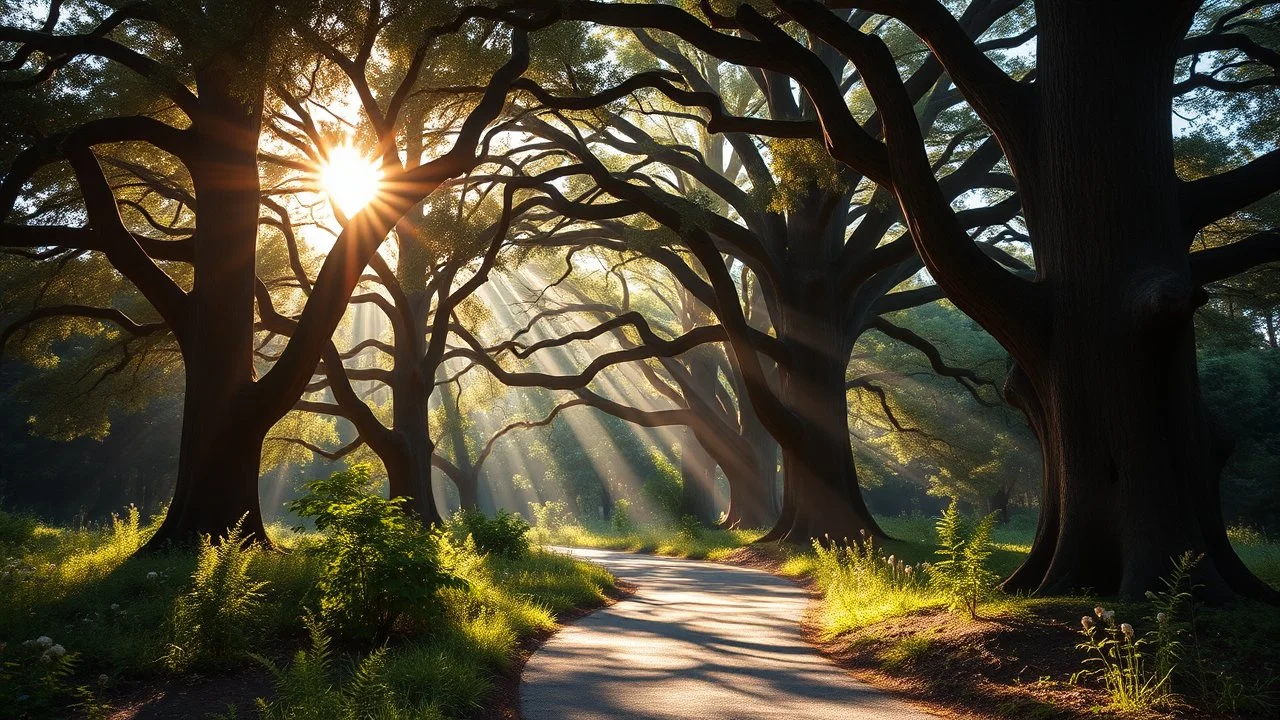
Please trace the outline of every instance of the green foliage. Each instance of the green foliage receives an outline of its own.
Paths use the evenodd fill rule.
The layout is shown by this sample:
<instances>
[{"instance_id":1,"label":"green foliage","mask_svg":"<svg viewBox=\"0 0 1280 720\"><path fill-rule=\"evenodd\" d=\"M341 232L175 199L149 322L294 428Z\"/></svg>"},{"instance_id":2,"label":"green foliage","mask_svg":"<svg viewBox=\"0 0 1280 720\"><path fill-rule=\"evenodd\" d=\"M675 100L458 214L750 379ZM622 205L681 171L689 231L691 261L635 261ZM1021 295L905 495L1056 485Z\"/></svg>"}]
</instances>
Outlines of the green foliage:
<instances>
[{"instance_id":1,"label":"green foliage","mask_svg":"<svg viewBox=\"0 0 1280 720\"><path fill-rule=\"evenodd\" d=\"M529 535L530 525L518 514L501 510L491 519L482 512L474 509L459 509L446 521L446 529L459 541L471 537L479 550L486 553L493 553L510 556L519 556L528 552L530 547Z\"/></svg>"},{"instance_id":2,"label":"green foliage","mask_svg":"<svg viewBox=\"0 0 1280 720\"><path fill-rule=\"evenodd\" d=\"M679 528L679 535L683 538L693 541L698 540L702 535L704 529L700 520L695 515L687 514L680 517Z\"/></svg>"},{"instance_id":3,"label":"green foliage","mask_svg":"<svg viewBox=\"0 0 1280 720\"><path fill-rule=\"evenodd\" d=\"M166 666L175 671L183 671L198 667L215 667L224 666L242 657L250 645L249 635L258 617L267 583L251 579L249 569L260 550L243 536L242 520L216 543L209 535L202 538L192 578L193 587L176 601L173 618L173 642L165 658Z\"/></svg>"},{"instance_id":4,"label":"green foliage","mask_svg":"<svg viewBox=\"0 0 1280 720\"><path fill-rule=\"evenodd\" d=\"M61 644L56 644L48 635L24 641L12 649L0 643L0 704L14 713L13 717L26 718L47 717L60 707L64 698L73 691L70 685L76 659L75 655L67 652Z\"/></svg>"},{"instance_id":5,"label":"green foliage","mask_svg":"<svg viewBox=\"0 0 1280 720\"><path fill-rule=\"evenodd\" d=\"M931 594L924 563L911 564L877 546L873 537L863 533L859 540L839 542L827 538L825 542L814 541L812 563L806 568L824 597L822 626L827 634L834 635L889 616L901 614L920 608L940 604L941 600Z\"/></svg>"},{"instance_id":6,"label":"green foliage","mask_svg":"<svg viewBox=\"0 0 1280 720\"><path fill-rule=\"evenodd\" d=\"M1095 610L1096 617L1103 623L1100 633L1098 623L1087 615L1081 618L1083 640L1076 648L1088 654L1084 662L1087 668L1081 675L1095 677L1103 683L1115 708L1124 712L1140 712L1152 709L1167 697L1170 671L1161 673L1149 662L1151 651L1156 645L1156 640L1148 636L1138 637L1133 627L1127 623L1116 623L1115 612L1099 606Z\"/></svg>"},{"instance_id":7,"label":"green foliage","mask_svg":"<svg viewBox=\"0 0 1280 720\"><path fill-rule=\"evenodd\" d=\"M306 484L307 494L289 505L298 516L313 519L323 538L317 550L325 563L318 582L322 617L330 628L345 637L374 641L386 637L400 618L428 621L440 614L439 589L447 587L463 587L464 581L442 568L438 556L439 537L404 511L402 499L388 500L373 494L368 465L358 465L347 470Z\"/></svg>"},{"instance_id":8,"label":"green foliage","mask_svg":"<svg viewBox=\"0 0 1280 720\"><path fill-rule=\"evenodd\" d=\"M399 720L410 716L400 709L402 704L386 680L386 647L376 649L354 664L343 683L334 684L334 662L330 638L321 622L308 616L305 621L310 638L310 647L299 651L290 666L283 670L267 660L261 659L275 677L276 698L269 702L259 699L258 707L261 720Z\"/></svg>"},{"instance_id":9,"label":"green foliage","mask_svg":"<svg viewBox=\"0 0 1280 720\"><path fill-rule=\"evenodd\" d=\"M889 648L880 653L881 667L887 670L895 670L911 665L928 654L934 645L927 636L913 635L900 639Z\"/></svg>"},{"instance_id":10,"label":"green foliage","mask_svg":"<svg viewBox=\"0 0 1280 720\"><path fill-rule=\"evenodd\" d=\"M648 452L648 458L653 468L646 475L642 488L645 497L652 501L660 522L666 522L677 516L681 495L682 476L679 467L659 447L652 447Z\"/></svg>"},{"instance_id":11,"label":"green foliage","mask_svg":"<svg viewBox=\"0 0 1280 720\"><path fill-rule=\"evenodd\" d=\"M534 518L533 526L539 530L552 534L556 533L573 522L573 515L564 501L554 500L527 503Z\"/></svg>"},{"instance_id":12,"label":"green foliage","mask_svg":"<svg viewBox=\"0 0 1280 720\"><path fill-rule=\"evenodd\" d=\"M988 597L998 577L985 565L991 554L992 536L996 515L992 513L973 524L968 523L959 512L958 501L953 500L936 524L939 548L935 553L943 558L930 567L930 582L947 596L953 609L964 609L972 620L978 618L978 605Z\"/></svg>"},{"instance_id":13,"label":"green foliage","mask_svg":"<svg viewBox=\"0 0 1280 720\"><path fill-rule=\"evenodd\" d=\"M0 548L21 546L30 540L38 524L36 518L20 513L11 513L0 510Z\"/></svg>"},{"instance_id":14,"label":"green foliage","mask_svg":"<svg viewBox=\"0 0 1280 720\"><path fill-rule=\"evenodd\" d=\"M619 499L614 502L610 520L612 529L616 532L621 533L626 533L631 531L634 527L630 514L631 502L626 499Z\"/></svg>"},{"instance_id":15,"label":"green foliage","mask_svg":"<svg viewBox=\"0 0 1280 720\"><path fill-rule=\"evenodd\" d=\"M800 209L800 202L806 192L815 187L834 193L847 192L850 188L850 172L846 167L834 160L819 141L811 139L773 138L769 144L772 171L777 180L777 190L769 205L769 209L778 212L793 212Z\"/></svg>"}]
</instances>

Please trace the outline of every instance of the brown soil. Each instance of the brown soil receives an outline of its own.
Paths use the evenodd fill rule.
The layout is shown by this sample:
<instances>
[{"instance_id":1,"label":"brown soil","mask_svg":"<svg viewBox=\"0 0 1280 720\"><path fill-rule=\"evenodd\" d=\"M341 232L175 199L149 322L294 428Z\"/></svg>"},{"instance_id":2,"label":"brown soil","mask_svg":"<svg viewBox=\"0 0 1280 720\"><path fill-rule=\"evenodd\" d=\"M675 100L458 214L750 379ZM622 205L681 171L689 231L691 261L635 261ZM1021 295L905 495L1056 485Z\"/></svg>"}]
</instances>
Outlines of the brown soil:
<instances>
[{"instance_id":1,"label":"brown soil","mask_svg":"<svg viewBox=\"0 0 1280 720\"><path fill-rule=\"evenodd\" d=\"M818 629L813 609L804 622L805 635L820 651L859 680L909 700L945 717L983 719L1003 718L1059 720L1111 717L1100 708L1106 704L1104 692L1086 685L1072 684L1069 679L1082 668L1075 646L1081 640L1075 629L1082 611L1066 601L1061 605L1048 605L1029 616L972 621L946 611L934 610L888 620L832 638L824 638ZM781 568L780 554L773 547L747 546L727 555L725 562L775 572ZM1203 715L1176 712L1162 717L1199 717Z\"/></svg>"},{"instance_id":2,"label":"brown soil","mask_svg":"<svg viewBox=\"0 0 1280 720\"><path fill-rule=\"evenodd\" d=\"M272 688L272 677L267 670L253 663L241 671L225 676L184 678L138 687L112 699L113 709L107 717L113 720L197 720L210 716L229 714L234 709L236 717L247 718L254 717L254 699L269 695Z\"/></svg>"}]
</instances>

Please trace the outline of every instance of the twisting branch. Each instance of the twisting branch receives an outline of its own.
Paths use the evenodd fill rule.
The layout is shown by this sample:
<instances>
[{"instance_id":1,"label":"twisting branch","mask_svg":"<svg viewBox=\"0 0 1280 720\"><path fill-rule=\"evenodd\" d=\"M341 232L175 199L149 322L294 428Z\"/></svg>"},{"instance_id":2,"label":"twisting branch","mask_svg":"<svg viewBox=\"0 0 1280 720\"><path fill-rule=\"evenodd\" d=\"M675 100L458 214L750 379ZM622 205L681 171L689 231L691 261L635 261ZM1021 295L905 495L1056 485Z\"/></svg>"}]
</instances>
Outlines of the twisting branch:
<instances>
[{"instance_id":1,"label":"twisting branch","mask_svg":"<svg viewBox=\"0 0 1280 720\"><path fill-rule=\"evenodd\" d=\"M1226 279L1261 264L1269 262L1280 262L1280 231L1268 230L1254 234L1231 244L1195 252L1190 255L1191 274L1195 282L1201 285Z\"/></svg>"},{"instance_id":2,"label":"twisting branch","mask_svg":"<svg viewBox=\"0 0 1280 720\"><path fill-rule=\"evenodd\" d=\"M7 326L0 334L0 351L17 332L35 323L48 319L67 317L74 317L98 320L112 323L136 337L151 335L167 330L167 326L164 322L150 323L139 323L120 310L113 308L106 308L72 304L38 307Z\"/></svg>"},{"instance_id":3,"label":"twisting branch","mask_svg":"<svg viewBox=\"0 0 1280 720\"><path fill-rule=\"evenodd\" d=\"M995 407L999 404L986 400L978 390L978 386L985 385L999 391L993 381L983 378L969 369L950 366L945 362L937 348L925 339L909 329L896 325L881 317L875 317L870 324L870 328L912 347L924 354L934 372L940 376L953 378L969 392L977 402L987 407Z\"/></svg>"},{"instance_id":4,"label":"twisting branch","mask_svg":"<svg viewBox=\"0 0 1280 720\"><path fill-rule=\"evenodd\" d=\"M336 450L329 451L304 440L285 436L267 436L266 441L273 441L290 443L304 448L316 455L323 457L331 461L339 460L363 446L365 442L363 438L358 437L350 443Z\"/></svg>"},{"instance_id":5,"label":"twisting branch","mask_svg":"<svg viewBox=\"0 0 1280 720\"><path fill-rule=\"evenodd\" d=\"M1184 228L1190 241L1195 232L1280 190L1280 148L1269 152L1234 170L1181 184L1179 192L1184 215Z\"/></svg>"}]
</instances>

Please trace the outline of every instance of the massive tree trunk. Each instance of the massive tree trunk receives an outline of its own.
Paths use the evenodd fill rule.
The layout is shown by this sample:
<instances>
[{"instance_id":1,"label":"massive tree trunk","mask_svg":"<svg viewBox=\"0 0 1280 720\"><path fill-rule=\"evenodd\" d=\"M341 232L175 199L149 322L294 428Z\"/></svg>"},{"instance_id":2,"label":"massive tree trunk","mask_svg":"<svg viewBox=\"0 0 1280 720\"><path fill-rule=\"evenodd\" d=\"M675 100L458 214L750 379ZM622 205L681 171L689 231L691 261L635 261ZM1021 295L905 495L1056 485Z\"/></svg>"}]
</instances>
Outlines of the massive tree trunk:
<instances>
[{"instance_id":1,"label":"massive tree trunk","mask_svg":"<svg viewBox=\"0 0 1280 720\"><path fill-rule=\"evenodd\" d=\"M1190 242L1177 202L1170 122L1173 70L1188 18L1148 3L1119 4L1099 1L1084 3L1040 2L1038 60L1039 105L1033 148L1014 148L1011 153L1047 299L1048 339L1041 343L1015 343L1011 350L1020 365L1006 387L1011 400L1023 410L1043 447L1045 507L1029 559L1006 583L1006 588L1056 594L1083 590L1136 598L1171 570L1171 559L1187 551L1206 554L1196 578L1208 595L1224 596L1231 590L1252 595L1276 595L1246 570L1227 540L1220 510L1217 479L1223 462L1200 399L1191 316L1205 296L1190 275L1187 250Z\"/></svg>"},{"instance_id":2,"label":"massive tree trunk","mask_svg":"<svg viewBox=\"0 0 1280 720\"><path fill-rule=\"evenodd\" d=\"M445 411L446 431L454 460L452 468L446 472L453 481L459 494L461 509L480 510L479 493L479 471L472 463L466 440L466 429L457 404L458 398L446 384L442 392L441 402Z\"/></svg>"},{"instance_id":3,"label":"massive tree trunk","mask_svg":"<svg viewBox=\"0 0 1280 720\"><path fill-rule=\"evenodd\" d=\"M145 549L151 550L170 543L187 544L204 534L220 536L244 517L244 531L260 542L268 541L261 514L258 487L261 447L268 428L252 398L253 378L254 282L259 203L257 152L261 113L261 92L255 97L241 85L252 80L239 77L233 58L199 73L200 112L193 118L195 160L189 166L194 187L199 225L194 244L194 284L188 298L190 315L178 335L185 367L186 388L179 467L174 496L165 519Z\"/></svg>"},{"instance_id":4,"label":"massive tree trunk","mask_svg":"<svg viewBox=\"0 0 1280 720\"><path fill-rule=\"evenodd\" d=\"M829 277L816 271L806 274L798 268L795 295L783 298L778 334L787 344L792 358L781 371L780 397L799 423L795 440L782 445L784 488L783 504L778 521L764 540L785 539L802 543L812 539L854 537L864 530L879 536L885 535L870 514L858 486L849 435L845 384L850 330L842 326L842 308L836 301Z\"/></svg>"}]
</instances>

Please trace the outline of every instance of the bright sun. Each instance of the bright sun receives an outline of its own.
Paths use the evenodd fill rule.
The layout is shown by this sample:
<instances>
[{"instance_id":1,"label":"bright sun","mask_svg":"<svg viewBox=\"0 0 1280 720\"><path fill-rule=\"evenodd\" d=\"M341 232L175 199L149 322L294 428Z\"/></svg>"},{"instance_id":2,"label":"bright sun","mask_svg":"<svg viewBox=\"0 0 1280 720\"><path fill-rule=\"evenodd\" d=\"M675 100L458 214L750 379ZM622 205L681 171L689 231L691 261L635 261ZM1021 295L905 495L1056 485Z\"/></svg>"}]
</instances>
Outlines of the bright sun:
<instances>
[{"instance_id":1,"label":"bright sun","mask_svg":"<svg viewBox=\"0 0 1280 720\"><path fill-rule=\"evenodd\" d=\"M328 154L328 161L323 165L320 175L321 186L344 215L350 217L374 199L378 192L383 173L376 164L363 156L353 147L344 144L331 149Z\"/></svg>"}]
</instances>

